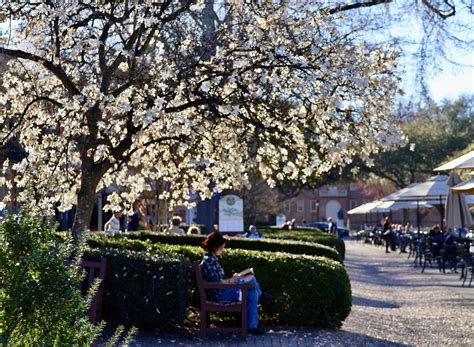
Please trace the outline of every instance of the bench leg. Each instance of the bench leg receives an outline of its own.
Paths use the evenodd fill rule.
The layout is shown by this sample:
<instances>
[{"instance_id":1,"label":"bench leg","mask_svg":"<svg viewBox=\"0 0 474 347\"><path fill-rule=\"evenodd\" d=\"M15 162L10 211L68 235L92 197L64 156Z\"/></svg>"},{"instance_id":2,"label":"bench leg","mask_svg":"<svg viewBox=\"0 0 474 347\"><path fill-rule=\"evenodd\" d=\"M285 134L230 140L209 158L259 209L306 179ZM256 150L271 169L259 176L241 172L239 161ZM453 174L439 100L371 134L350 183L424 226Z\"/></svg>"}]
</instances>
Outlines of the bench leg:
<instances>
[{"instance_id":1,"label":"bench leg","mask_svg":"<svg viewBox=\"0 0 474 347\"><path fill-rule=\"evenodd\" d=\"M246 340L247 338L247 310L245 307L242 311L241 316L241 336L242 340Z\"/></svg>"},{"instance_id":2,"label":"bench leg","mask_svg":"<svg viewBox=\"0 0 474 347\"><path fill-rule=\"evenodd\" d=\"M207 327L209 323L207 318L208 318L209 313L205 311L201 310L200 314L201 318L200 334L201 338L205 338L206 336L207 331Z\"/></svg>"}]
</instances>

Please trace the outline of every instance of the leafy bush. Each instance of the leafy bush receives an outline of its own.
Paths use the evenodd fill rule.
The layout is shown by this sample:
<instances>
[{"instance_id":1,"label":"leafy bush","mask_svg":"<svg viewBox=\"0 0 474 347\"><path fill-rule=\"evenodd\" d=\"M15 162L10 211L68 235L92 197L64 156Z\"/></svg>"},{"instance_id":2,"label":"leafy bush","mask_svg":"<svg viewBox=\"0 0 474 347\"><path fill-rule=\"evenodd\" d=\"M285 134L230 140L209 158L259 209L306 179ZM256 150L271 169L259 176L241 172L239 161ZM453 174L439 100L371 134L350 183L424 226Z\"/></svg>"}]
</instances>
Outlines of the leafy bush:
<instances>
[{"instance_id":1,"label":"leafy bush","mask_svg":"<svg viewBox=\"0 0 474 347\"><path fill-rule=\"evenodd\" d=\"M274 298L273 302L262 305L261 319L280 324L312 325L326 327L340 327L343 320L349 315L351 304L351 292L349 279L344 267L338 262L327 258L301 255L291 255L286 253L255 251L236 249L227 249L220 258L220 262L229 277L233 273L248 267L253 267L257 278L264 290L272 294ZM124 238L110 238L99 235L91 236L87 241L90 247L102 249L111 248L126 250L145 251L156 254L178 255L187 257L192 261L197 261L202 258L203 252L199 247L191 246L162 244ZM194 273L189 269L186 281L194 282ZM168 297L161 296L156 300L168 300ZM147 281L140 281L144 286ZM113 304L119 306L121 301ZM118 296L116 300L123 300Z\"/></svg>"},{"instance_id":2,"label":"leafy bush","mask_svg":"<svg viewBox=\"0 0 474 347\"><path fill-rule=\"evenodd\" d=\"M333 248L312 242L297 241L291 240L265 239L252 239L236 237L229 237L226 247L232 249L241 249L291 253L292 254L302 254L318 256L323 256L341 262L342 260L337 251ZM135 239L144 241L148 241L152 243L160 243L174 245L183 245L200 246L205 237L201 235L172 235L159 233L142 232L138 233L116 233L113 237L118 238L125 237L131 239Z\"/></svg>"},{"instance_id":3,"label":"leafy bush","mask_svg":"<svg viewBox=\"0 0 474 347\"><path fill-rule=\"evenodd\" d=\"M138 246L127 249L123 247L107 248L86 251L84 257L88 259L98 259L102 256L107 258L107 267L106 276L103 283L102 317L110 323L129 325L150 329L180 322L184 319L189 300L191 269L190 263L186 258L166 255L162 252L154 254L135 251L145 249Z\"/></svg>"},{"instance_id":4,"label":"leafy bush","mask_svg":"<svg viewBox=\"0 0 474 347\"><path fill-rule=\"evenodd\" d=\"M267 229L259 229L265 236L267 238L273 239L296 240L319 243L319 244L327 246L337 250L342 258L343 260L345 257L345 246L344 241L333 235L325 232L320 231L317 229L304 229L302 228L290 230L283 230L276 228L271 228Z\"/></svg>"},{"instance_id":5,"label":"leafy bush","mask_svg":"<svg viewBox=\"0 0 474 347\"><path fill-rule=\"evenodd\" d=\"M87 297L83 297L77 288L83 277L78 266L67 266L64 261L71 256L72 247L59 240L52 234L53 228L39 219L28 216L24 211L16 216L8 216L0 225L0 343L4 345L60 345L90 345L100 333L102 325L96 326L92 325L87 317L86 312L94 292L92 289Z\"/></svg>"}]
</instances>

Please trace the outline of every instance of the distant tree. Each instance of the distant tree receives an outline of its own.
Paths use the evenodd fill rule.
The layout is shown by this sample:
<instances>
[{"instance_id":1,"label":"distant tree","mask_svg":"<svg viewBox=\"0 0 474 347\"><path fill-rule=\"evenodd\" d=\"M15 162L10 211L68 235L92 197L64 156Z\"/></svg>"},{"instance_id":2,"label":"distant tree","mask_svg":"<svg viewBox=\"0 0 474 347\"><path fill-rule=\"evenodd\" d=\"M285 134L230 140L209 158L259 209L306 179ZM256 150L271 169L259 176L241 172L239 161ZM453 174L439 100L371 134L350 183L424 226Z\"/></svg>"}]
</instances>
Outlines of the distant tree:
<instances>
[{"instance_id":1,"label":"distant tree","mask_svg":"<svg viewBox=\"0 0 474 347\"><path fill-rule=\"evenodd\" d=\"M457 101L445 101L440 104L409 112L408 121L402 128L408 139L408 145L376 155L373 159L373 166L362 165L363 172L372 173L393 183L400 188L404 187L410 183L421 181L432 175L436 174L433 169L447 160L456 152L465 149L468 145L473 146L474 140L474 95L460 97Z\"/></svg>"},{"instance_id":2,"label":"distant tree","mask_svg":"<svg viewBox=\"0 0 474 347\"><path fill-rule=\"evenodd\" d=\"M244 201L244 220L246 224L255 224L259 222L268 222L267 217L280 213L282 209L282 198L278 191L271 188L268 184L257 172L249 173L249 179L250 187L239 190L238 195L242 197Z\"/></svg>"}]
</instances>

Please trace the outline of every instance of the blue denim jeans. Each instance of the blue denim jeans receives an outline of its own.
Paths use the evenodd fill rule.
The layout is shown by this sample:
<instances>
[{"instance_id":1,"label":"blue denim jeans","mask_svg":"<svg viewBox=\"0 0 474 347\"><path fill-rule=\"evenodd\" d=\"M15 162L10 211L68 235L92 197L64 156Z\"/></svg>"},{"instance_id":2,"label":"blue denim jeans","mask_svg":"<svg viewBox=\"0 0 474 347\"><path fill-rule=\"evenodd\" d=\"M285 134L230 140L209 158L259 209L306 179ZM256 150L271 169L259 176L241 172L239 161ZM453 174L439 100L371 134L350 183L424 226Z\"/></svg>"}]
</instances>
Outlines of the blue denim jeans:
<instances>
[{"instance_id":1,"label":"blue denim jeans","mask_svg":"<svg viewBox=\"0 0 474 347\"><path fill-rule=\"evenodd\" d=\"M249 282L253 286L247 290L247 328L252 329L257 328L258 324L258 300L261 294L261 290L259 285L254 278ZM239 294L240 290L231 288L227 288L229 289L224 289L218 301L239 301ZM236 283L245 283L243 279L239 279Z\"/></svg>"}]
</instances>

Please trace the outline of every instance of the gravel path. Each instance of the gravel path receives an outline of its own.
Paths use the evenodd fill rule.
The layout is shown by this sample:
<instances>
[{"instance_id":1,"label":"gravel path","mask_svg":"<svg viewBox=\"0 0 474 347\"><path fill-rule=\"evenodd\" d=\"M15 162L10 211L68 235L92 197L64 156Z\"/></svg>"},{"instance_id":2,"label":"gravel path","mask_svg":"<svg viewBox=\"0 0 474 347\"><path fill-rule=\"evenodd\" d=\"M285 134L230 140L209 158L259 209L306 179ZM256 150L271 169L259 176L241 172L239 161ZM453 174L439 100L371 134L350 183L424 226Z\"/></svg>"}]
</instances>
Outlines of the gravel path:
<instances>
[{"instance_id":1,"label":"gravel path","mask_svg":"<svg viewBox=\"0 0 474 347\"><path fill-rule=\"evenodd\" d=\"M474 346L474 288L462 288L457 274L440 274L436 267L428 268L422 275L419 268L414 268L405 254L391 253L386 255L383 248L350 241L346 241L347 248L345 264L351 279L353 299L352 311L340 330L331 330L275 327L263 336L250 336L246 342L240 342L239 337L230 335L214 336L207 340L201 340L195 337L173 336L159 337L147 334L139 334L133 346L151 346L155 345L168 346L304 346L401 346L405 345L458 346Z\"/></svg>"}]
</instances>

